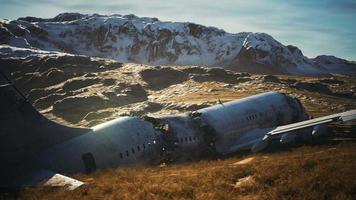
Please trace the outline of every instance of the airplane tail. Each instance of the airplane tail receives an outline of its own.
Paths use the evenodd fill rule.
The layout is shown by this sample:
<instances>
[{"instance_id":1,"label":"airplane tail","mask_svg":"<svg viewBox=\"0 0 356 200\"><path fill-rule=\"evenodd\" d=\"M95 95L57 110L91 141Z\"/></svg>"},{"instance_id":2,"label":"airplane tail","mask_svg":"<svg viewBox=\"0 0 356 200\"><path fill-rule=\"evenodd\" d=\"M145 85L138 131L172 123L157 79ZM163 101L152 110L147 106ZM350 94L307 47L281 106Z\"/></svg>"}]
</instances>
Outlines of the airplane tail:
<instances>
[{"instance_id":1,"label":"airplane tail","mask_svg":"<svg viewBox=\"0 0 356 200\"><path fill-rule=\"evenodd\" d=\"M83 128L73 128L64 126L51 121L39 113L27 100L16 87L11 84L0 85L0 164L0 177L6 177L12 169L18 168L24 161L29 159L40 151L53 145L79 135L90 130Z\"/></svg>"}]
</instances>

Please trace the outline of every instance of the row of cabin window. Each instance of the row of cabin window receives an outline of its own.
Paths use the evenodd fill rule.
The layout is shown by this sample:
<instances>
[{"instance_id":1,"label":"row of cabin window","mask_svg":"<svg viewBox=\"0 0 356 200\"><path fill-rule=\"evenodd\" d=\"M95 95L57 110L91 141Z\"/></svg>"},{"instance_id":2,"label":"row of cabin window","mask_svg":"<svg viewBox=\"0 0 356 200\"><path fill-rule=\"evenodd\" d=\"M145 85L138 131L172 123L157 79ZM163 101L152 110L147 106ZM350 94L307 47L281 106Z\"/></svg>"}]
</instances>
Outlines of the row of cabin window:
<instances>
[{"instance_id":1,"label":"row of cabin window","mask_svg":"<svg viewBox=\"0 0 356 200\"><path fill-rule=\"evenodd\" d=\"M190 142L193 141L199 140L199 137L195 136L191 137L191 136L187 137L181 138L177 141L181 143L185 142L183 141L188 142L188 139Z\"/></svg>"},{"instance_id":2,"label":"row of cabin window","mask_svg":"<svg viewBox=\"0 0 356 200\"><path fill-rule=\"evenodd\" d=\"M195 140L193 141L195 141L199 139L198 137L194 136L193 135L193 139L190 135L189 137L181 138L180 139L181 144L183 141L188 142L188 140L191 141ZM131 150L132 154L135 154L135 150L133 147ZM125 152L127 158L129 155L129 151L127 150ZM137 151L140 151L141 149L142 148L138 145L137 147ZM124 157L123 153L120 152L120 158L123 158ZM142 144L143 150L146 149L146 148L145 144ZM157 139L158 142L161 142L159 141L161 140Z\"/></svg>"},{"instance_id":3,"label":"row of cabin window","mask_svg":"<svg viewBox=\"0 0 356 200\"><path fill-rule=\"evenodd\" d=\"M179 142L183 143L185 141L186 142L191 141L189 142L195 141L200 139L196 136L191 137L193 136L188 136L190 137L186 137L178 139L178 143ZM160 142L160 140L161 139L157 138L157 142Z\"/></svg>"},{"instance_id":4,"label":"row of cabin window","mask_svg":"<svg viewBox=\"0 0 356 200\"><path fill-rule=\"evenodd\" d=\"M141 151L141 148L139 144L137 147L137 150L138 152ZM142 144L142 149L145 150L146 149L146 145L144 144ZM131 150L132 154L135 154L135 148L132 148ZM129 150L127 150L125 152L127 158L129 155ZM123 158L124 157L123 153L120 152L120 158Z\"/></svg>"},{"instance_id":5,"label":"row of cabin window","mask_svg":"<svg viewBox=\"0 0 356 200\"><path fill-rule=\"evenodd\" d=\"M258 115L256 114L252 114L254 115L251 115L245 118L249 121L252 120L259 118L258 117Z\"/></svg>"}]
</instances>

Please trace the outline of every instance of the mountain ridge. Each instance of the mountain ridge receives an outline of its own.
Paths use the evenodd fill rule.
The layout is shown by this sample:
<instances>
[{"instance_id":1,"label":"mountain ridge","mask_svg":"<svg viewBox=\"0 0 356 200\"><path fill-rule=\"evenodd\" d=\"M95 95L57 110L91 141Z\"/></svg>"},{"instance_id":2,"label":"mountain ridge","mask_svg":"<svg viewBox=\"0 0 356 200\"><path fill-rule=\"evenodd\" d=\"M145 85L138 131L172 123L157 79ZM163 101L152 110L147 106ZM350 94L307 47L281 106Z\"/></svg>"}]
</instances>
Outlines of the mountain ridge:
<instances>
[{"instance_id":1,"label":"mountain ridge","mask_svg":"<svg viewBox=\"0 0 356 200\"><path fill-rule=\"evenodd\" d=\"M315 58L307 58L298 47L290 45L284 45L265 33L254 33L250 32L230 33L218 28L205 26L188 22L177 22L161 21L156 18L140 17L133 15L109 15L69 13L62 13L54 17L46 19L33 17L26 17L15 20L0 20L0 45L9 45L14 47L36 49L47 51L54 51L113 59L122 62L128 62L157 65L193 65L216 66L236 71L245 71L255 73L278 74L311 75L328 75L333 74L356 75L356 66L355 62L323 55Z\"/></svg>"}]
</instances>

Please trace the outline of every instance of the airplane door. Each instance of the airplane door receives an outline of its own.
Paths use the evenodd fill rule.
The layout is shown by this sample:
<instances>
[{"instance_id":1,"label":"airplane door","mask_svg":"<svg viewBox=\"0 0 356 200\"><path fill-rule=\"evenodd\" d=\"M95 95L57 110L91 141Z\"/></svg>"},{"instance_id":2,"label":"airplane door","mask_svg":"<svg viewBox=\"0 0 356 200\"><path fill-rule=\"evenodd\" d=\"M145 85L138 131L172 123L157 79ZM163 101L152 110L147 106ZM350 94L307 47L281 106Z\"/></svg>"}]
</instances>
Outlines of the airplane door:
<instances>
[{"instance_id":1,"label":"airplane door","mask_svg":"<svg viewBox=\"0 0 356 200\"><path fill-rule=\"evenodd\" d=\"M86 154L82 154L82 158L85 168L86 172L89 173L90 173L96 170L96 165L95 160L92 154L93 153L84 153Z\"/></svg>"}]
</instances>

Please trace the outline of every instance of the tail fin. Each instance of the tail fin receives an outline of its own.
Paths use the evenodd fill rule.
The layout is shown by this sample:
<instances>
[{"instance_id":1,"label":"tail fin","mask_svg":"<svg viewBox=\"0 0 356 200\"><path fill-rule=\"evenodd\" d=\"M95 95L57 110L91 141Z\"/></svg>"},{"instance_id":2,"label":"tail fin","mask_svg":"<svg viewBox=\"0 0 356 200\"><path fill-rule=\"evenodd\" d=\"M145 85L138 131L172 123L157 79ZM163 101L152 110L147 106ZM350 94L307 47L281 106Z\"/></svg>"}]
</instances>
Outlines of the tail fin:
<instances>
[{"instance_id":1,"label":"tail fin","mask_svg":"<svg viewBox=\"0 0 356 200\"><path fill-rule=\"evenodd\" d=\"M4 173L6 174L10 169L15 168L25 160L31 157L43 149L89 131L89 129L67 127L56 123L47 119L36 110L12 84L7 84L3 85L0 85L0 164L0 174Z\"/></svg>"}]
</instances>

